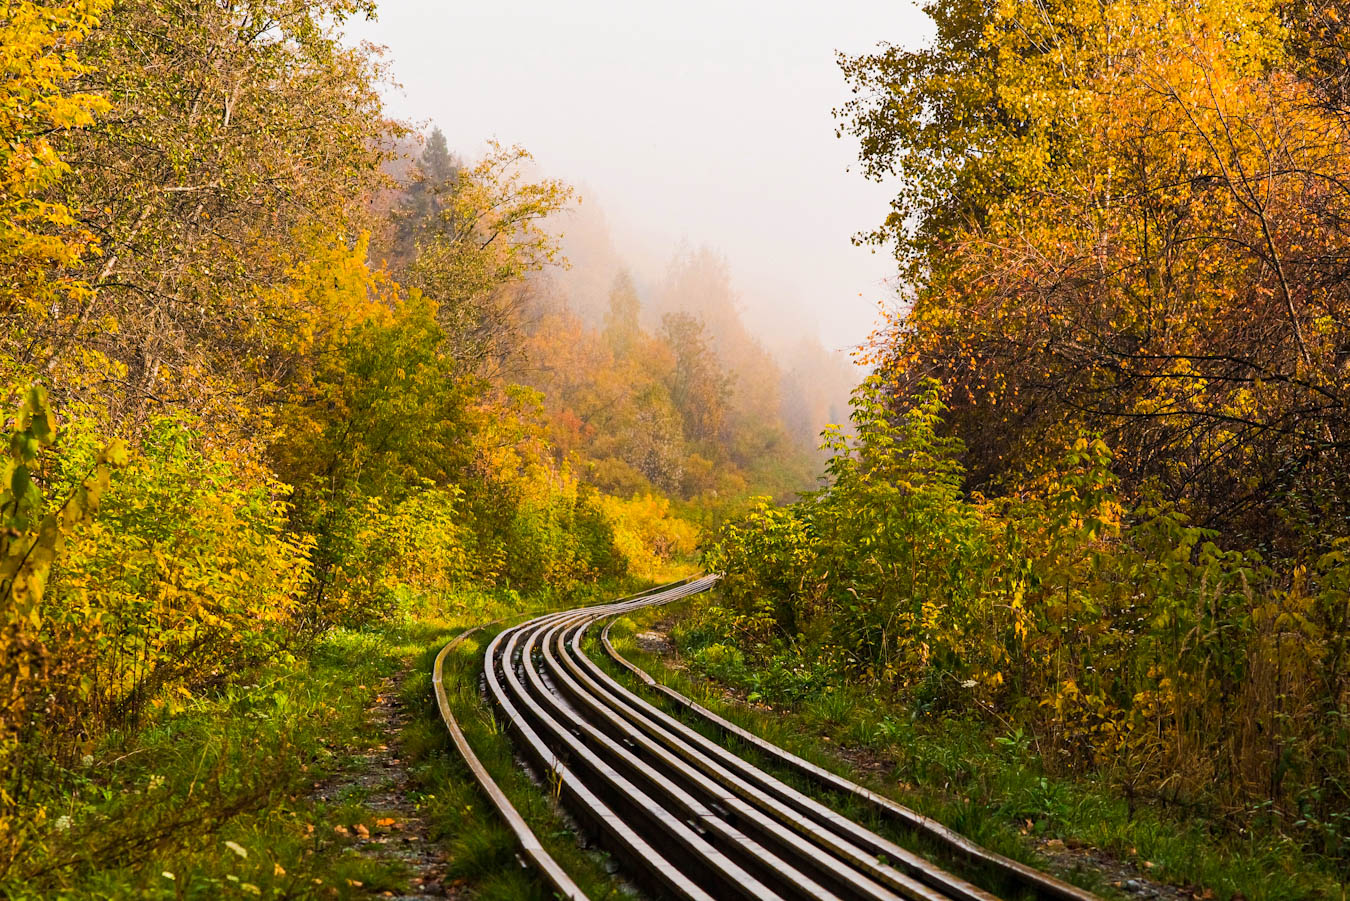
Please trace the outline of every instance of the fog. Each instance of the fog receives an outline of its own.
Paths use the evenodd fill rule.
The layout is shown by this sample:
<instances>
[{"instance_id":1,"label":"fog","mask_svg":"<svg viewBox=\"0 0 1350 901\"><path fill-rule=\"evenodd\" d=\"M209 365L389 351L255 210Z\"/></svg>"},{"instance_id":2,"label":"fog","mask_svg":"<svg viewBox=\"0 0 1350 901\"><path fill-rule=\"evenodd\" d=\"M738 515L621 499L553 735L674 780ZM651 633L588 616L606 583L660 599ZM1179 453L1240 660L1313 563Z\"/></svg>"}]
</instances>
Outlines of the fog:
<instances>
[{"instance_id":1,"label":"fog","mask_svg":"<svg viewBox=\"0 0 1350 901\"><path fill-rule=\"evenodd\" d=\"M709 248L725 259L743 319L769 349L782 358L812 336L830 350L846 351L867 337L879 303L890 297L894 265L887 252L852 245L850 236L881 221L895 186L875 184L848 170L856 157L856 142L836 137L832 109L848 97L834 52L861 53L882 40L913 45L927 37L927 21L913 5L875 2L725 4L703 0L674 4L584 2L463 5L423 0L391 0L380 8L378 21L350 23L349 35L385 46L396 82L386 97L391 114L419 126L439 125L455 153L472 159L490 137L533 151L543 172L576 184L584 201L601 207L614 250L639 279L660 277L676 248Z\"/></svg>"}]
</instances>

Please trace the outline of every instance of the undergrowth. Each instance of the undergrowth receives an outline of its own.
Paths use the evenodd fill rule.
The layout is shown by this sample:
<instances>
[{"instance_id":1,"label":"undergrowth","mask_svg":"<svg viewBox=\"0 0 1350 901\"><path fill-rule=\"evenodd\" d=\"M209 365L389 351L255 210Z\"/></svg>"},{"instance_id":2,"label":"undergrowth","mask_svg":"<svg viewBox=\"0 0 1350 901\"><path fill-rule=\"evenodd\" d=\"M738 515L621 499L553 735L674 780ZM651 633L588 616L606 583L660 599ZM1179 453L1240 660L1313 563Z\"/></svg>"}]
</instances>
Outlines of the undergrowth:
<instances>
[{"instance_id":1,"label":"undergrowth","mask_svg":"<svg viewBox=\"0 0 1350 901\"><path fill-rule=\"evenodd\" d=\"M112 733L47 787L49 817L40 840L0 883L0 896L12 898L91 898L350 897L403 885L399 869L352 853L335 827L363 821L361 798L319 801L314 790L350 767L355 756L384 740L366 715L381 680L395 672L415 632L407 623L362 631L336 631L323 638L306 659L262 668L248 680L192 699L133 733Z\"/></svg>"}]
</instances>

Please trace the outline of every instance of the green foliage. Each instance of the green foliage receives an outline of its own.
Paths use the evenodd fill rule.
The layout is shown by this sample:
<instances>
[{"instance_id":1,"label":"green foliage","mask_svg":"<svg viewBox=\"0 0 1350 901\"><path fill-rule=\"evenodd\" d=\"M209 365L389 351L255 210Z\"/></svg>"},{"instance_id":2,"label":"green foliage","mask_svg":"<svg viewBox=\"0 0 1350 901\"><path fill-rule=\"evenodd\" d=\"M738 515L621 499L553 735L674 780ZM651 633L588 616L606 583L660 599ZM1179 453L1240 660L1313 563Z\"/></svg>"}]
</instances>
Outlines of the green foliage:
<instances>
[{"instance_id":1,"label":"green foliage","mask_svg":"<svg viewBox=\"0 0 1350 901\"><path fill-rule=\"evenodd\" d=\"M1080 864L1088 848L1145 871L1150 879L1189 889L1194 894L1257 901L1320 900L1340 897L1344 874L1314 847L1283 835L1259 812L1240 813L1240 830L1219 829L1203 809L1188 804L1171 810L1122 793L1110 773L1055 773L1041 760L1038 734L975 710L916 713L910 698L865 683L847 682L802 655L736 667L709 668L700 649L720 642L703 612L688 620L677 610L645 611L630 631L641 631L654 617L679 619L672 633L689 668L646 652L629 640L619 639L619 651L663 682L753 733L955 829L985 847L1040 868L1061 869L1060 876L1108 897L1117 878ZM849 811L849 798L822 792L818 798L842 811ZM1011 886L988 885L1000 897L1017 895ZM890 837L904 845L913 835L898 829ZM1054 854L1046 841L1061 840L1068 849ZM776 683L770 672L792 676ZM798 787L809 793L817 789L806 782Z\"/></svg>"},{"instance_id":2,"label":"green foliage","mask_svg":"<svg viewBox=\"0 0 1350 901\"><path fill-rule=\"evenodd\" d=\"M283 429L271 452L279 473L295 487L292 529L315 537L314 578L304 616L313 629L321 629L338 622L358 623L389 612L390 595L379 568L391 563L383 554L399 519L411 510L400 508L415 491L450 491L452 473L463 458L459 446L467 430L464 389L450 376L433 305L416 295L388 310L382 309L337 336L318 357L314 369L282 412ZM453 528L444 534L417 538L452 555ZM363 293L378 286L368 271L351 288ZM424 531L434 522L451 527L447 518L421 520ZM454 503L452 491L430 505Z\"/></svg>"},{"instance_id":3,"label":"green foliage","mask_svg":"<svg viewBox=\"0 0 1350 901\"><path fill-rule=\"evenodd\" d=\"M105 495L99 517L73 535L44 608L43 642L61 667L49 672L44 689L49 696L41 723L46 754L60 761L72 750L51 733L69 737L75 721L86 736L139 722L146 705L168 688L182 697L217 681L222 666L248 667L264 661L287 649L298 595L308 579L309 541L287 533L285 491L265 470L213 447L191 425L176 417L155 420ZM86 418L67 425L68 444L57 464L60 479L69 479L89 466L97 423Z\"/></svg>"},{"instance_id":4,"label":"green foliage","mask_svg":"<svg viewBox=\"0 0 1350 901\"><path fill-rule=\"evenodd\" d=\"M265 474L213 448L184 421L168 418L152 421L142 442L129 452L119 441L101 449L94 418L74 416L62 427L59 445L40 389L32 389L12 440L11 486L23 482L23 490L10 500L12 529L4 547L15 576L6 602L8 647L5 803L29 804L52 768L70 763L92 739L113 728L135 726L150 704L176 706L198 689L219 681L222 668L256 665L286 648L294 599L307 578L306 542L285 535L286 510L279 486ZM66 501L48 511L30 471ZM6 858L25 839L22 830L0 834Z\"/></svg>"},{"instance_id":5,"label":"green foliage","mask_svg":"<svg viewBox=\"0 0 1350 901\"><path fill-rule=\"evenodd\" d=\"M985 554L978 516L961 494L962 470L956 462L959 444L936 434L944 408L937 384L929 384L902 416L891 418L886 411L880 381L872 377L855 394L853 420L857 436L851 443L835 432L826 437L832 456L827 467L834 484L820 496L813 513L821 555L846 567L832 569L828 605L850 632L842 644L855 650L854 665L873 671L884 682L894 682L901 669L917 661L938 671L964 674L976 663L948 637L973 631L980 614L972 599L980 593L981 559Z\"/></svg>"},{"instance_id":6,"label":"green foliage","mask_svg":"<svg viewBox=\"0 0 1350 901\"><path fill-rule=\"evenodd\" d=\"M0 601L35 628L41 628L40 606L49 572L73 530L93 516L109 483L111 467L126 464L126 448L118 441L99 452L89 469L89 474L75 484L69 496L55 510L48 510L40 484L43 451L50 451L56 440L55 418L44 388L35 384L26 390L8 439L8 453L0 463L0 514L3 518L0 534Z\"/></svg>"},{"instance_id":7,"label":"green foliage","mask_svg":"<svg viewBox=\"0 0 1350 901\"><path fill-rule=\"evenodd\" d=\"M334 278L319 266L296 273L295 291L306 299L299 306L344 316L307 351L310 365L290 391L279 417L281 429L269 452L278 473L292 485L291 529L314 537L313 576L300 616L309 630L371 622L392 615L412 592L445 592L471 581L532 591L550 583L563 589L627 571L595 498L551 454L536 392L513 386L499 388L464 370L437 304L414 290L403 296L386 276L365 264L363 245L331 251L346 278Z\"/></svg>"},{"instance_id":8,"label":"green foliage","mask_svg":"<svg viewBox=\"0 0 1350 901\"><path fill-rule=\"evenodd\" d=\"M734 597L762 596L773 600L777 632L788 641L809 628L827 624L839 646L847 649L852 667L884 682L894 682L915 663L941 671L964 672L973 663L943 638L972 628L982 560L988 553L975 509L962 497L956 443L936 435L943 407L935 384L902 417L892 418L883 407L881 384L873 377L855 392L853 420L857 436L849 440L838 428L827 433L831 486L787 508L774 509L762 504L745 519L726 525L704 559L709 569L726 572L727 588Z\"/></svg>"},{"instance_id":9,"label":"green foliage","mask_svg":"<svg viewBox=\"0 0 1350 901\"><path fill-rule=\"evenodd\" d=\"M614 527L604 514L594 493L568 475L531 464L513 480L497 479L483 485L485 492L475 498L471 509L474 528L474 558L480 562L475 574L484 585L496 585L533 592L550 585L563 590L628 573L628 563L615 544Z\"/></svg>"},{"instance_id":10,"label":"green foliage","mask_svg":"<svg viewBox=\"0 0 1350 901\"><path fill-rule=\"evenodd\" d=\"M0 661L0 690L4 690L0 714L0 770L10 775L20 771L24 747L34 736L33 725L46 713L40 697L49 692L52 669L66 664L49 638L54 628L47 591L53 567L66 562L70 541L95 513L109 485L111 468L126 463L126 451L119 441L101 450L82 469L61 504L50 504L43 489L57 436L57 425L44 389L36 384L27 390L5 438L7 453L0 460ZM19 787L13 777L0 781L0 863L9 854L11 844L19 840L11 816Z\"/></svg>"},{"instance_id":11,"label":"green foliage","mask_svg":"<svg viewBox=\"0 0 1350 901\"><path fill-rule=\"evenodd\" d=\"M1078 439L1054 465L1026 475L1017 490L992 501L962 491L958 443L941 435L943 406L938 386L930 384L896 413L888 410L878 379L861 386L854 399L856 439L829 436L831 486L784 508L759 507L723 526L705 552L706 568L724 572L721 606L707 607L698 618L695 662L711 673L733 677L767 699L800 700L849 681L894 692L919 712L994 715L1032 735L1052 772L1099 772L1131 795L1198 805L1264 805L1278 825L1324 853L1344 859L1349 849L1342 813L1350 799L1339 769L1350 751L1343 713L1350 704L1345 658L1349 618L1342 547L1282 574L1254 553L1223 551L1175 510L1154 503L1123 512L1108 450L1100 440Z\"/></svg>"}]
</instances>

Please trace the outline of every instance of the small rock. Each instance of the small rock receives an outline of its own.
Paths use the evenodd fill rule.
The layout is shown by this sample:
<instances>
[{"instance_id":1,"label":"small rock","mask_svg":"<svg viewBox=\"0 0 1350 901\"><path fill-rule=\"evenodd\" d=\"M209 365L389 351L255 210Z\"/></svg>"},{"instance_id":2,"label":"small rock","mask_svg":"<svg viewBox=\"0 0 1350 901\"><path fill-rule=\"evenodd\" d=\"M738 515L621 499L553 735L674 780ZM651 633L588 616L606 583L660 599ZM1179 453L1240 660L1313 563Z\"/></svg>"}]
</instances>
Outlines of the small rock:
<instances>
[{"instance_id":1,"label":"small rock","mask_svg":"<svg viewBox=\"0 0 1350 901\"><path fill-rule=\"evenodd\" d=\"M1158 893L1156 889L1143 881L1135 879L1130 879L1125 882L1124 889L1129 892L1145 898L1156 898Z\"/></svg>"}]
</instances>

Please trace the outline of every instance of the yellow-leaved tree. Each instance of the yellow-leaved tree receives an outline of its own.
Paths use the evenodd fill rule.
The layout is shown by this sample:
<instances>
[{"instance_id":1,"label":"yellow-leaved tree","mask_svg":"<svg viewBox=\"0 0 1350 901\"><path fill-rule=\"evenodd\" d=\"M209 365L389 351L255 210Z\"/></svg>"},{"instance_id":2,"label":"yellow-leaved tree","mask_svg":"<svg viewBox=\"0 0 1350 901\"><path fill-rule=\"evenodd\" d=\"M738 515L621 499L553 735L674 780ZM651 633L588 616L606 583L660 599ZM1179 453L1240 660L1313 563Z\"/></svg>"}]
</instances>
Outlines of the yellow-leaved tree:
<instances>
[{"instance_id":1,"label":"yellow-leaved tree","mask_svg":"<svg viewBox=\"0 0 1350 901\"><path fill-rule=\"evenodd\" d=\"M92 94L68 91L69 82L87 70L70 52L87 36L109 4L107 0L78 0L62 3L16 2L0 2L0 314L25 313L62 304L87 287L58 273L91 252L92 235L77 224L68 207L43 196L69 169L52 148L52 136L60 132L92 123L94 115L108 107L105 100Z\"/></svg>"},{"instance_id":2,"label":"yellow-leaved tree","mask_svg":"<svg viewBox=\"0 0 1350 901\"><path fill-rule=\"evenodd\" d=\"M85 38L109 3L100 0L78 0L66 3L0 2L0 312L14 316L61 304L87 289L80 282L62 277L60 271L91 251L92 239L62 204L50 202L43 196L67 171L51 145L52 135L87 124L107 105L96 96L68 91L69 82L86 70L70 52ZM107 484L108 466L123 457L119 446L101 456L90 475L64 503L54 507L45 501L39 480L43 452L54 442L56 425L43 388L5 392L6 400L21 392L24 397L4 430L8 452L0 463L0 686L0 769L9 770L8 754L28 712L33 677L43 666L40 605L49 573L68 533L91 513ZM12 800L0 785L0 848L6 843L9 821L5 814ZM7 379L14 376L11 362L0 357Z\"/></svg>"}]
</instances>

